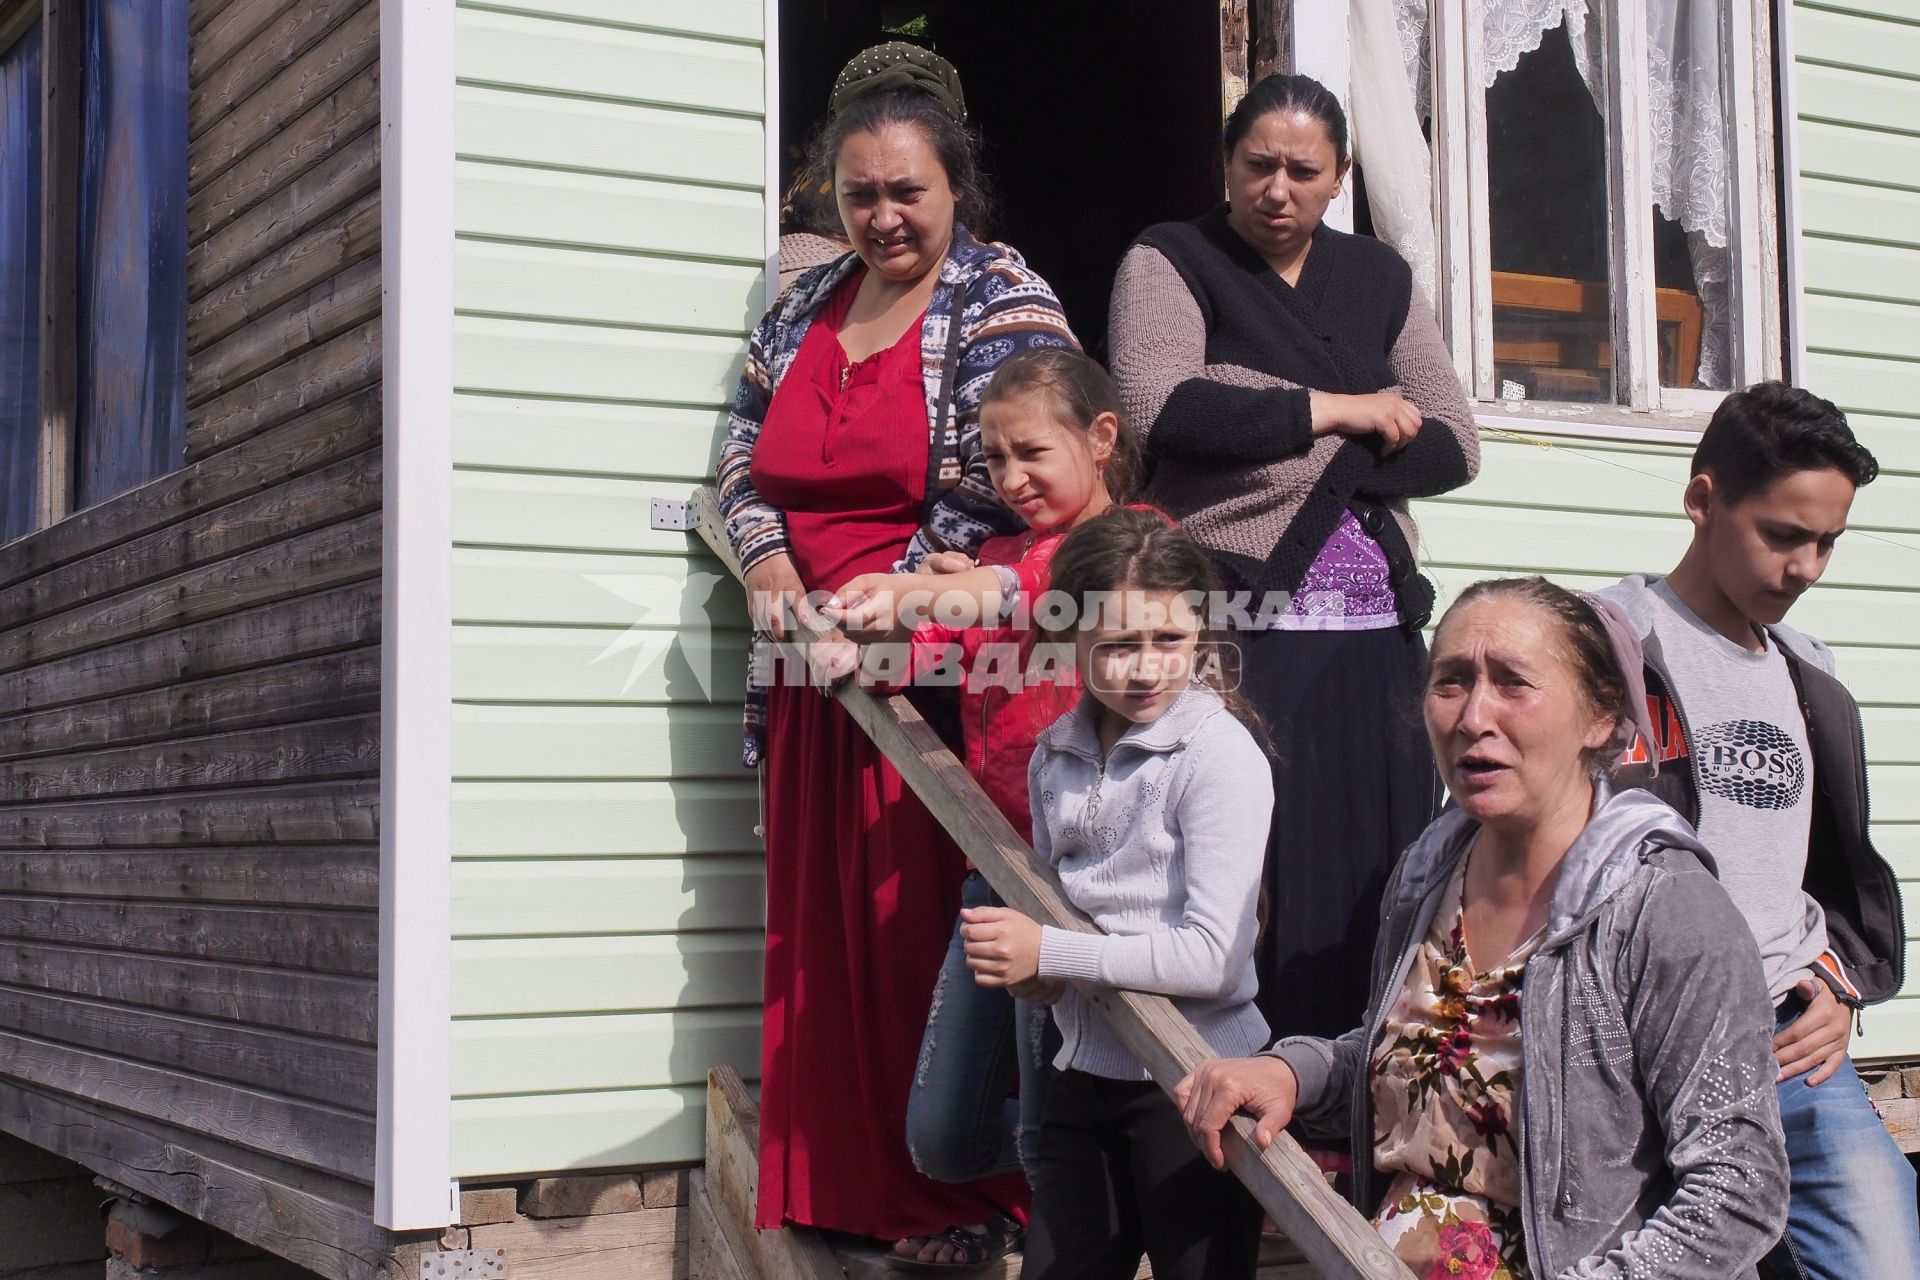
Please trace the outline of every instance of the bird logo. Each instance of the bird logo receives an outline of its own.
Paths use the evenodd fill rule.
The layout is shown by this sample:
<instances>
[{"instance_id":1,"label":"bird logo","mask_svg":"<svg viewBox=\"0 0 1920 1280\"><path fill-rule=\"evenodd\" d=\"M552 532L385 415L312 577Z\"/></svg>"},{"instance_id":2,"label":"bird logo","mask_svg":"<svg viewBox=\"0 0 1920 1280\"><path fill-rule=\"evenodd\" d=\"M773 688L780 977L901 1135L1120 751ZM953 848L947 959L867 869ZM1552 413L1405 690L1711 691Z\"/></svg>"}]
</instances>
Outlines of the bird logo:
<instances>
[{"instance_id":1,"label":"bird logo","mask_svg":"<svg viewBox=\"0 0 1920 1280\"><path fill-rule=\"evenodd\" d=\"M587 574L586 580L640 610L634 620L590 661L592 666L626 656L631 659L621 690L626 695L651 674L664 670L670 686L675 673L665 665L677 653L706 702L714 699L714 647L710 600L723 575L694 569L683 576L669 573Z\"/></svg>"}]
</instances>

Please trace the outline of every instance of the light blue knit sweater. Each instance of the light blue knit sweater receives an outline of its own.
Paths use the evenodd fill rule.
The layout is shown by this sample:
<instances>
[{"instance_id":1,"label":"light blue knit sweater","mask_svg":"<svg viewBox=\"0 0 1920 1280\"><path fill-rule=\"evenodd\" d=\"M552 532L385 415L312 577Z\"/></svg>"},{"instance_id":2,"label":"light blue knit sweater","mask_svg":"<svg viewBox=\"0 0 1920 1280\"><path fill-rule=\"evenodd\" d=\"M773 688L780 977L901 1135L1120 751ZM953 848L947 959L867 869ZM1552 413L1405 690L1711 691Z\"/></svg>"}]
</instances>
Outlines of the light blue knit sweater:
<instances>
[{"instance_id":1,"label":"light blue knit sweater","mask_svg":"<svg viewBox=\"0 0 1920 1280\"><path fill-rule=\"evenodd\" d=\"M1068 898L1105 931L1100 935L1044 927L1039 975L1168 995L1221 1055L1242 1056L1264 1047L1268 1027L1254 1006L1256 914L1272 805L1271 764L1256 742L1212 690L1193 684L1157 721L1131 727L1103 760L1089 697L1041 734L1028 772L1036 850L1056 868ZM1148 1073L1071 988L1053 1011L1065 1041L1054 1065L1114 1079L1146 1080Z\"/></svg>"}]
</instances>

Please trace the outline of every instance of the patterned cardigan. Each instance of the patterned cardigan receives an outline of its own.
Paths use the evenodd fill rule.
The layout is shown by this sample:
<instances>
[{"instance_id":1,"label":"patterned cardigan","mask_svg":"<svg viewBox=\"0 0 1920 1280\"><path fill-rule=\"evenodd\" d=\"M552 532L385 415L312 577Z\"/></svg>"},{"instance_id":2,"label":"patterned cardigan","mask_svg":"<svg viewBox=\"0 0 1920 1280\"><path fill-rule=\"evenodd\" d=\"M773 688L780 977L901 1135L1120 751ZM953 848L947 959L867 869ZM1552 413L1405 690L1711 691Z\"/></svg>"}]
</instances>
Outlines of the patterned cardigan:
<instances>
[{"instance_id":1,"label":"patterned cardigan","mask_svg":"<svg viewBox=\"0 0 1920 1280\"><path fill-rule=\"evenodd\" d=\"M958 223L921 326L921 362L927 409L929 456L927 495L922 521L893 570L910 571L932 552L951 548L972 555L987 537L1019 531L1020 523L996 498L981 451L978 404L997 365L1019 351L1048 346L1079 348L1052 288L1009 245L978 241ZM838 287L862 267L851 251L802 275L754 330L717 468L720 511L732 546L744 570L788 548L785 517L755 491L750 476L753 452L775 393L816 316ZM750 685L743 764L758 764L765 694ZM809 584L810 588L829 590L841 584ZM765 668L757 645L755 669Z\"/></svg>"}]
</instances>

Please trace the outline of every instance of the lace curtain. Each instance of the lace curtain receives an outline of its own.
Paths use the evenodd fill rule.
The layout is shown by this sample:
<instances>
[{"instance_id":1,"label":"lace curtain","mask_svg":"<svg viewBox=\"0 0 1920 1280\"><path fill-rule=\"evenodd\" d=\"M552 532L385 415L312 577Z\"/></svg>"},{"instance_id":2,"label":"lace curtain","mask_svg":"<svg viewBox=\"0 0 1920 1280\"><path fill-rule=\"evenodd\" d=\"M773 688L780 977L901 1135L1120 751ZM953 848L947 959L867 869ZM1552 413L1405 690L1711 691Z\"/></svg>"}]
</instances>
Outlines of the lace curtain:
<instances>
[{"instance_id":1,"label":"lace curtain","mask_svg":"<svg viewBox=\"0 0 1920 1280\"><path fill-rule=\"evenodd\" d=\"M1722 387L1730 382L1731 253L1728 244L1729 111L1726 105L1728 32L1727 0L1646 0L1654 199L1659 212L1684 228L1704 319L1697 385ZM1418 234L1411 236L1411 252L1395 237L1393 211L1430 192L1430 168L1392 144L1396 132L1404 142L1405 130L1360 108L1362 84L1389 65L1397 65L1409 84L1417 121L1431 114L1430 0L1353 0L1350 28L1354 77L1356 155L1364 155L1377 138L1393 164L1366 161L1368 188L1378 231L1420 267ZM1539 45L1547 32L1564 23L1580 76L1604 113L1605 0L1487 0L1485 15L1485 89ZM1431 279L1431 224L1424 253ZM1389 219L1381 220L1381 204L1388 206ZM1385 8L1391 6L1391 33Z\"/></svg>"}]
</instances>

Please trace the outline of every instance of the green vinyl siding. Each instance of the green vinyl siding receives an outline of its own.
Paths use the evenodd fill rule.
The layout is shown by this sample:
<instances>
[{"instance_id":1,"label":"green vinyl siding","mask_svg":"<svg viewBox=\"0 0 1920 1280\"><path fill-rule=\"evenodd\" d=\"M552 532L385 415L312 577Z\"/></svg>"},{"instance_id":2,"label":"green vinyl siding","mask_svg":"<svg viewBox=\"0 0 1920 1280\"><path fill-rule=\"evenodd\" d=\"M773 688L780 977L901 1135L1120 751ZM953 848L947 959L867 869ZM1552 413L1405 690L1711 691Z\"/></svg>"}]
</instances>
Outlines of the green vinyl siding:
<instances>
[{"instance_id":1,"label":"green vinyl siding","mask_svg":"<svg viewBox=\"0 0 1920 1280\"><path fill-rule=\"evenodd\" d=\"M737 765L746 614L710 559L690 555L688 535L649 527L653 499L680 500L709 474L748 331L762 309L765 242L762 11L759 0L546 0L538 4L460 6L456 55L454 616L454 1164L459 1177L698 1160L705 1071L720 1061L757 1076L764 887L754 779Z\"/></svg>"},{"instance_id":2,"label":"green vinyl siding","mask_svg":"<svg viewBox=\"0 0 1920 1280\"><path fill-rule=\"evenodd\" d=\"M1876 842L1900 876L1907 907L1910 976L1902 998L1867 1013L1858 1056L1920 1059L1920 982L1910 972L1920 953L1920 651L1920 423L1920 0L1848 0L1794 6L1795 89L1799 136L1803 310L1807 384L1840 404L1887 470L1856 505L1856 529L1843 539L1832 570L1870 599L1861 618L1848 618L1847 646L1838 649L1840 669L1862 702L1871 769L1871 802ZM1825 585L1808 600L1807 628L1826 636Z\"/></svg>"}]
</instances>

